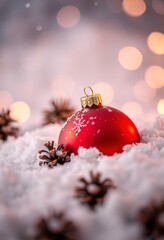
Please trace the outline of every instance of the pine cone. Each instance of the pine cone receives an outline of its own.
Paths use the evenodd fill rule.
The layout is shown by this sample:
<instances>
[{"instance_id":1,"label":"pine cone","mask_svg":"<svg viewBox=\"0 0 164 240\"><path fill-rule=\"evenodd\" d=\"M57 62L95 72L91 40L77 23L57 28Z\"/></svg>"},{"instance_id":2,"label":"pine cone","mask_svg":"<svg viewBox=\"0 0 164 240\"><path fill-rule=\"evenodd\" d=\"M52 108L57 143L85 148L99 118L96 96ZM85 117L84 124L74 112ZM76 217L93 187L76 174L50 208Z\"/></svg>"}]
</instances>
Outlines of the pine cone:
<instances>
[{"instance_id":1,"label":"pine cone","mask_svg":"<svg viewBox=\"0 0 164 240\"><path fill-rule=\"evenodd\" d=\"M56 149L54 146L54 141L48 141L48 142L43 145L49 150L41 150L38 152L40 155L39 157L42 161L39 162L39 165L46 164L48 165L48 167L52 168L58 164L60 164L62 165L67 162L70 162L70 158L71 152L68 150L63 152L64 148L63 144L60 144ZM41 154L44 153L46 154Z\"/></svg>"},{"instance_id":2,"label":"pine cone","mask_svg":"<svg viewBox=\"0 0 164 240\"><path fill-rule=\"evenodd\" d=\"M50 123L59 123L65 121L73 114L75 110L74 108L70 106L70 104L68 100L64 100L56 101L52 100L51 102L51 106L52 106L51 110L45 110L44 113L44 121L43 125L46 125Z\"/></svg>"},{"instance_id":3,"label":"pine cone","mask_svg":"<svg viewBox=\"0 0 164 240\"><path fill-rule=\"evenodd\" d=\"M36 233L33 239L31 240L74 240L78 239L76 237L78 232L77 228L74 224L74 223L70 221L65 218L64 214L60 213L58 214L54 214L50 217L47 219L42 218L38 222L36 226Z\"/></svg>"},{"instance_id":4,"label":"pine cone","mask_svg":"<svg viewBox=\"0 0 164 240\"><path fill-rule=\"evenodd\" d=\"M108 190L116 188L112 180L108 178L102 181L100 181L101 174L100 173L94 174L91 170L90 175L90 180L88 181L83 177L78 180L84 185L82 186L80 186L75 189L76 193L76 197L80 199L81 203L83 203L89 205L90 208L93 209L95 208L97 204L102 204L104 201L105 196Z\"/></svg>"},{"instance_id":5,"label":"pine cone","mask_svg":"<svg viewBox=\"0 0 164 240\"><path fill-rule=\"evenodd\" d=\"M163 201L159 203L154 202L140 210L138 214L137 218L140 224L142 225L145 238L146 237L148 237L153 240L164 239L164 201Z\"/></svg>"},{"instance_id":6,"label":"pine cone","mask_svg":"<svg viewBox=\"0 0 164 240\"><path fill-rule=\"evenodd\" d=\"M19 129L20 128L14 127L11 125L13 124L11 123L16 122L13 118L11 118L10 114L10 110L6 110L6 111L3 110L0 114L0 139L4 141L5 141L9 138L7 137L10 136L17 137Z\"/></svg>"}]
</instances>

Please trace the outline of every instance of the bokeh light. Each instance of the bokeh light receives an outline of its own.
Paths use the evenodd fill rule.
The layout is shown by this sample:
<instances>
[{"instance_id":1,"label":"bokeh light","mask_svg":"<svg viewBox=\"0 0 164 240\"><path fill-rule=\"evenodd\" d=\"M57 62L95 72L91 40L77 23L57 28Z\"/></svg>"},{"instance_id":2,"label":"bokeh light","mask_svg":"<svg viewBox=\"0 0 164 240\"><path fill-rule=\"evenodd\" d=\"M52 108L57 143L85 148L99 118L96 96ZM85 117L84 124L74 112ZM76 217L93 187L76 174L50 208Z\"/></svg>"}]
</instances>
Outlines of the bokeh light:
<instances>
[{"instance_id":1,"label":"bokeh light","mask_svg":"<svg viewBox=\"0 0 164 240\"><path fill-rule=\"evenodd\" d=\"M103 104L104 105L109 105L112 101L114 97L114 91L111 85L104 82L99 82L95 84L95 86L94 84L92 88L95 94L100 93L102 98Z\"/></svg>"},{"instance_id":2,"label":"bokeh light","mask_svg":"<svg viewBox=\"0 0 164 240\"><path fill-rule=\"evenodd\" d=\"M31 5L28 1L25 5L26 8L30 8Z\"/></svg>"},{"instance_id":3,"label":"bokeh light","mask_svg":"<svg viewBox=\"0 0 164 240\"><path fill-rule=\"evenodd\" d=\"M75 82L73 78L71 76L67 75L58 75L53 79L52 86L52 93L55 99L56 98L72 98L74 96L75 88Z\"/></svg>"},{"instance_id":4,"label":"bokeh light","mask_svg":"<svg viewBox=\"0 0 164 240\"><path fill-rule=\"evenodd\" d=\"M11 93L15 102L21 100L28 104L32 113L29 121L22 125L25 128L33 124L34 120L37 126L41 120L42 111L53 97L56 101L62 99L67 99L78 109L80 105L79 99L83 94L83 88L88 85L93 87L94 92L102 94L103 104L116 107L120 109L125 102L134 101L140 104L144 112L144 120L149 119L153 121L157 114L157 103L163 96L164 83L163 48L163 26L164 0L106 0L102 1L98 0L88 1L35 1L27 0L23 1L19 1L11 6L6 4L6 0L0 0L0 8L4 14L2 14L2 28L0 28L0 34L1 38L0 49L1 90L9 91L10 97L6 96L0 94L0 108L9 108L13 102L11 98Z\"/></svg>"},{"instance_id":5,"label":"bokeh light","mask_svg":"<svg viewBox=\"0 0 164 240\"><path fill-rule=\"evenodd\" d=\"M154 98L156 94L156 89L151 88L147 85L145 81L141 81L137 82L134 88L134 92L137 99L143 102L148 102L154 99Z\"/></svg>"},{"instance_id":6,"label":"bokeh light","mask_svg":"<svg viewBox=\"0 0 164 240\"><path fill-rule=\"evenodd\" d=\"M164 115L164 98L162 99L160 99L157 106L157 109L160 114Z\"/></svg>"},{"instance_id":7,"label":"bokeh light","mask_svg":"<svg viewBox=\"0 0 164 240\"><path fill-rule=\"evenodd\" d=\"M141 106L137 102L129 101L131 102L126 102L123 106L121 110L131 118L134 119L140 118L141 119L143 115L143 110Z\"/></svg>"},{"instance_id":8,"label":"bokeh light","mask_svg":"<svg viewBox=\"0 0 164 240\"><path fill-rule=\"evenodd\" d=\"M2 90L0 92L0 111L4 109L4 110L9 108L13 101L11 94L7 91L3 90Z\"/></svg>"},{"instance_id":9,"label":"bokeh light","mask_svg":"<svg viewBox=\"0 0 164 240\"><path fill-rule=\"evenodd\" d=\"M31 114L31 112L29 106L27 105L28 104L22 101L19 101L14 103L11 106L11 117L12 117L16 120L21 123L24 122L26 122L29 118Z\"/></svg>"},{"instance_id":10,"label":"bokeh light","mask_svg":"<svg viewBox=\"0 0 164 240\"><path fill-rule=\"evenodd\" d=\"M159 32L153 32L148 36L147 40L148 48L149 46L150 50L157 54L162 55L160 54L164 54L164 34Z\"/></svg>"},{"instance_id":11,"label":"bokeh light","mask_svg":"<svg viewBox=\"0 0 164 240\"><path fill-rule=\"evenodd\" d=\"M141 65L142 63L143 57L140 51L136 48L131 46L129 46L122 48L119 52L118 59L121 66L128 70L134 70L138 69Z\"/></svg>"},{"instance_id":12,"label":"bokeh light","mask_svg":"<svg viewBox=\"0 0 164 240\"><path fill-rule=\"evenodd\" d=\"M75 26L80 20L80 12L77 7L73 6L66 6L59 10L59 11L57 15L57 21L60 26L65 28L69 28Z\"/></svg>"},{"instance_id":13,"label":"bokeh light","mask_svg":"<svg viewBox=\"0 0 164 240\"><path fill-rule=\"evenodd\" d=\"M42 30L42 26L40 25L39 24L36 28L37 31L41 31Z\"/></svg>"},{"instance_id":14,"label":"bokeh light","mask_svg":"<svg viewBox=\"0 0 164 240\"><path fill-rule=\"evenodd\" d=\"M100 4L96 1L94 3L95 8L96 7Z\"/></svg>"},{"instance_id":15,"label":"bokeh light","mask_svg":"<svg viewBox=\"0 0 164 240\"><path fill-rule=\"evenodd\" d=\"M160 88L164 86L164 69L162 67L154 65L153 65L149 67L148 67L145 72L145 79L148 85L153 88Z\"/></svg>"},{"instance_id":16,"label":"bokeh light","mask_svg":"<svg viewBox=\"0 0 164 240\"><path fill-rule=\"evenodd\" d=\"M143 15L146 10L146 5L144 1L142 0L123 0L122 3L122 7L126 14L128 14L130 16L134 17L138 17L142 15Z\"/></svg>"},{"instance_id":17,"label":"bokeh light","mask_svg":"<svg viewBox=\"0 0 164 240\"><path fill-rule=\"evenodd\" d=\"M152 6L155 11L159 14L164 15L164 1L162 0L152 0Z\"/></svg>"}]
</instances>

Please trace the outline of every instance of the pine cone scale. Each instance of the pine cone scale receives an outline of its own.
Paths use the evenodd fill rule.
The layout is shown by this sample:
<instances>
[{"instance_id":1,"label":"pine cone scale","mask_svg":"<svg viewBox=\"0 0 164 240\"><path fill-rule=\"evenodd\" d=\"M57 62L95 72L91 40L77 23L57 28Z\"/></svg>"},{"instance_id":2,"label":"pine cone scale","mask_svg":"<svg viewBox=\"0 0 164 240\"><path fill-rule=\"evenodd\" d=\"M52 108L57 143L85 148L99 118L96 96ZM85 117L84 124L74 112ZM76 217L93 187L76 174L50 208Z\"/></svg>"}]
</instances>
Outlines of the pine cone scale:
<instances>
[{"instance_id":1,"label":"pine cone scale","mask_svg":"<svg viewBox=\"0 0 164 240\"><path fill-rule=\"evenodd\" d=\"M62 165L66 163L66 162L70 162L70 158L71 152L69 151L63 151L63 153L59 154L60 152L58 151L62 151L64 148L63 144L60 144L56 149L54 146L54 141L50 141L44 144L44 146L49 150L39 150L38 153L40 154L39 159L43 160L43 164L46 164L51 168L57 165L57 164L61 164ZM42 164L40 161L39 165L41 166ZM46 155L44 154L41 153L46 153Z\"/></svg>"},{"instance_id":2,"label":"pine cone scale","mask_svg":"<svg viewBox=\"0 0 164 240\"><path fill-rule=\"evenodd\" d=\"M84 185L75 188L76 197L80 200L81 203L86 204L92 209L96 209L95 208L97 204L102 204L104 201L105 196L108 191L114 189L114 185L112 180L110 179L106 179L102 181L100 181L101 174L99 173L95 174L92 172L90 172L90 178L91 179L87 180L83 177L82 176L79 180L79 182ZM106 184L110 182L110 186L109 184Z\"/></svg>"},{"instance_id":3,"label":"pine cone scale","mask_svg":"<svg viewBox=\"0 0 164 240\"><path fill-rule=\"evenodd\" d=\"M78 229L76 225L65 217L63 214L54 214L47 219L41 218L36 225L36 230L32 240L77 240L78 238ZM52 221L56 223L54 227L51 227L50 223L52 222Z\"/></svg>"}]
</instances>

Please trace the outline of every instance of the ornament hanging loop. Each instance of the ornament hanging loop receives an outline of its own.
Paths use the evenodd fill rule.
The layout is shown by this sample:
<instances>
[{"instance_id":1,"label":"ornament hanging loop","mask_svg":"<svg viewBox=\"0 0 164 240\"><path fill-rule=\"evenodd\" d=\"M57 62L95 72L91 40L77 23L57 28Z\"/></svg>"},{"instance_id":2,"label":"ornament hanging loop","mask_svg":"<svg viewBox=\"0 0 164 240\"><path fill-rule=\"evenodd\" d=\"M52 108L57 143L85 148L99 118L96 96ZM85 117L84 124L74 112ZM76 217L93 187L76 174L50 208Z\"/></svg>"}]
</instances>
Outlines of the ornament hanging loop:
<instances>
[{"instance_id":1,"label":"ornament hanging loop","mask_svg":"<svg viewBox=\"0 0 164 240\"><path fill-rule=\"evenodd\" d=\"M87 107L91 107L92 105L99 106L103 103L102 102L101 95L99 94L94 94L93 89L89 86L85 87L84 90L85 96L80 98L82 107L83 108ZM90 93L90 94L87 93L89 89Z\"/></svg>"},{"instance_id":2,"label":"ornament hanging loop","mask_svg":"<svg viewBox=\"0 0 164 240\"><path fill-rule=\"evenodd\" d=\"M94 94L93 89L89 86L88 86L84 88L84 92L87 97L89 96L93 96ZM87 93L87 89L91 91L91 94L89 94Z\"/></svg>"}]
</instances>

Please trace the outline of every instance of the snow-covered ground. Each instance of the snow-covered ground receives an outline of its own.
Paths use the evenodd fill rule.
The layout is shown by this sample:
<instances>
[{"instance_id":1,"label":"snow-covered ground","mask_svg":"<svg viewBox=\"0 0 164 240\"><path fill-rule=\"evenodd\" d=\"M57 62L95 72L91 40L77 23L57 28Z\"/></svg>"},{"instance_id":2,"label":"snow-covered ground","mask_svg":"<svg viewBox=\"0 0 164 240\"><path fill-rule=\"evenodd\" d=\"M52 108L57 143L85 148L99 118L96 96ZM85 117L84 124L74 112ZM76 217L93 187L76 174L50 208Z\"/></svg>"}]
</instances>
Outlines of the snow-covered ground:
<instances>
[{"instance_id":1,"label":"snow-covered ground","mask_svg":"<svg viewBox=\"0 0 164 240\"><path fill-rule=\"evenodd\" d=\"M125 146L123 153L110 156L99 155L97 149L86 149L80 148L78 156L71 155L71 162L62 165L58 165L52 169L49 169L45 166L39 167L38 150L43 149L43 144L49 140L57 140L61 127L60 125L52 125L27 133L15 140L12 139L4 143L0 143L0 240L16 240L29 239L29 235L33 232L36 221L43 216L48 216L51 211L63 211L71 220L77 224L85 236L85 240L137 240L141 239L141 226L136 222L126 220L134 217L140 208L150 203L152 199L161 200L164 196L164 119L158 117L153 126L149 126L148 129L144 129L140 132L142 140L139 144L129 145ZM90 170L101 173L103 178L107 177L112 179L117 187L115 191L109 191L106 196L104 204L97 207L95 211L91 211L87 206L82 205L78 199L74 197L74 190L78 183L79 177L83 176L88 177Z\"/></svg>"}]
</instances>

